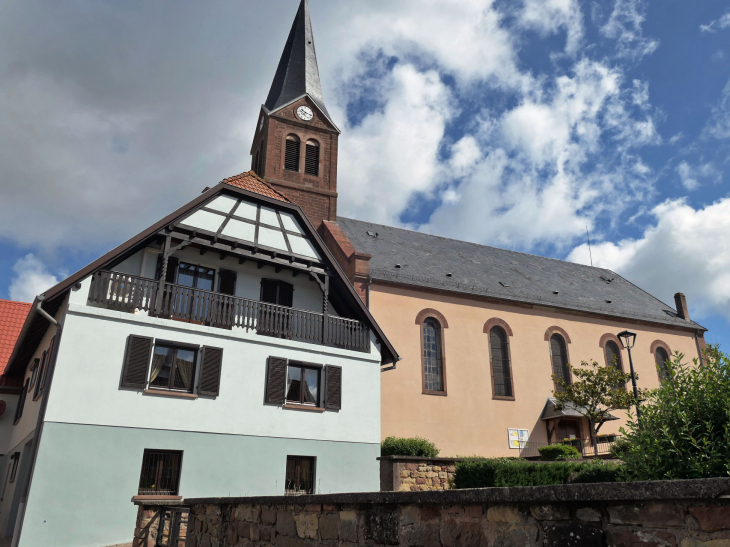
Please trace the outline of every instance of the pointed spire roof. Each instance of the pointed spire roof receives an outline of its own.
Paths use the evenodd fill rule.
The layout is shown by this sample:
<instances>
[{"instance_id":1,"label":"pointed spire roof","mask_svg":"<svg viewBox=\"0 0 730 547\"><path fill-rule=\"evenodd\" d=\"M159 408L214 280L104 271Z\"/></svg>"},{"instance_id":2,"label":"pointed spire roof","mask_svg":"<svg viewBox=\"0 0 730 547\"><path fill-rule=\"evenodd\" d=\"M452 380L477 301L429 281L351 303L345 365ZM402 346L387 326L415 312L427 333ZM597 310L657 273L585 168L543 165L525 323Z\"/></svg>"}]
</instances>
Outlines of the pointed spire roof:
<instances>
[{"instance_id":1,"label":"pointed spire roof","mask_svg":"<svg viewBox=\"0 0 730 547\"><path fill-rule=\"evenodd\" d=\"M279 64L265 105L268 110L273 112L305 95L309 96L329 119L330 116L325 106L322 91L311 24L308 0L302 0L291 30Z\"/></svg>"}]
</instances>

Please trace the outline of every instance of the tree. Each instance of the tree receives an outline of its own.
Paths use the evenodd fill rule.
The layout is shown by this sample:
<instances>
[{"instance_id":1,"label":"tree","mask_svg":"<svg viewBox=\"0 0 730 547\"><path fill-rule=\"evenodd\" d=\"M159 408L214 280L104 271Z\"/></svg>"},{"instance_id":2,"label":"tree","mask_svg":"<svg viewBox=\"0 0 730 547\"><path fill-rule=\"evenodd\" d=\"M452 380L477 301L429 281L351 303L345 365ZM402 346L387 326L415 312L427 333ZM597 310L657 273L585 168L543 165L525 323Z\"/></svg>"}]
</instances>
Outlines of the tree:
<instances>
[{"instance_id":1,"label":"tree","mask_svg":"<svg viewBox=\"0 0 730 547\"><path fill-rule=\"evenodd\" d=\"M625 373L615 366L601 366L596 362L588 363L584 361L579 367L568 366L575 380L572 384L567 382L561 377L553 374L553 380L559 389L553 392L553 396L557 400L556 409L561 410L569 406L588 420L590 427L591 438L593 442L595 456L599 455L596 439L598 432L603 424L609 420L611 411L618 410L627 410L636 403L633 396L626 388L626 384L631 381L631 375Z\"/></svg>"},{"instance_id":2,"label":"tree","mask_svg":"<svg viewBox=\"0 0 730 547\"><path fill-rule=\"evenodd\" d=\"M683 363L684 355L677 353L666 363L668 378L659 388L651 391L642 406L640 422L632 420L621 430L626 441L621 458L625 463L625 469L629 477L636 480L659 480L721 477L730 475L730 357L719 351L718 346L708 346L705 351L704 364L700 365L695 358L692 363Z\"/></svg>"}]
</instances>

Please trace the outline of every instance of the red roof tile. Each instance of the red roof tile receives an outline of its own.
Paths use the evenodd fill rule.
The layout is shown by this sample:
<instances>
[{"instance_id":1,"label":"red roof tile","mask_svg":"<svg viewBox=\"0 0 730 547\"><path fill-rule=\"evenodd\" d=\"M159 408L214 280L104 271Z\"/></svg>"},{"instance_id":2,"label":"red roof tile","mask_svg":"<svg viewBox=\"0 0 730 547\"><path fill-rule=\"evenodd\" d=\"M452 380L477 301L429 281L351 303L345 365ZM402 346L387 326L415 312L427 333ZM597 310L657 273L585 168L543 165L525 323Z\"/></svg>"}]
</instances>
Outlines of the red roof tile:
<instances>
[{"instance_id":1,"label":"red roof tile","mask_svg":"<svg viewBox=\"0 0 730 547\"><path fill-rule=\"evenodd\" d=\"M273 189L270 185L260 178L252 171L249 171L223 180L222 182L245 190L253 192L275 199L282 201L289 202L289 200L282 194Z\"/></svg>"},{"instance_id":2,"label":"red roof tile","mask_svg":"<svg viewBox=\"0 0 730 547\"><path fill-rule=\"evenodd\" d=\"M32 305L28 303L18 302L0 299L0 374L2 374L10 358L23 325Z\"/></svg>"}]
</instances>

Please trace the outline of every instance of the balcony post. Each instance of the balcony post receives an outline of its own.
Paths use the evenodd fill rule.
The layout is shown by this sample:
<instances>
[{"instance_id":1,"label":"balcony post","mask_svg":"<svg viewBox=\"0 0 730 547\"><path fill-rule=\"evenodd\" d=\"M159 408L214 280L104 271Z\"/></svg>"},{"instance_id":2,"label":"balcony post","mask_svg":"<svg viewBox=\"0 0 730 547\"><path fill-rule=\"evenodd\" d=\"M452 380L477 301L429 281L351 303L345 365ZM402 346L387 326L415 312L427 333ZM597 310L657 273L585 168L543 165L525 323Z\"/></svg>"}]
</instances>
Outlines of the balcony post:
<instances>
[{"instance_id":1,"label":"balcony post","mask_svg":"<svg viewBox=\"0 0 730 547\"><path fill-rule=\"evenodd\" d=\"M328 319L329 297L329 284L330 280L328 274L325 274L323 297L323 316L322 337L322 341L323 345L326 345L328 340Z\"/></svg>"},{"instance_id":2,"label":"balcony post","mask_svg":"<svg viewBox=\"0 0 730 547\"><path fill-rule=\"evenodd\" d=\"M162 256L162 264L157 294L153 313L158 314L162 312L162 301L164 294L164 286L166 281L169 255L173 254L170 252L171 240L171 236L167 235L165 239Z\"/></svg>"}]
</instances>

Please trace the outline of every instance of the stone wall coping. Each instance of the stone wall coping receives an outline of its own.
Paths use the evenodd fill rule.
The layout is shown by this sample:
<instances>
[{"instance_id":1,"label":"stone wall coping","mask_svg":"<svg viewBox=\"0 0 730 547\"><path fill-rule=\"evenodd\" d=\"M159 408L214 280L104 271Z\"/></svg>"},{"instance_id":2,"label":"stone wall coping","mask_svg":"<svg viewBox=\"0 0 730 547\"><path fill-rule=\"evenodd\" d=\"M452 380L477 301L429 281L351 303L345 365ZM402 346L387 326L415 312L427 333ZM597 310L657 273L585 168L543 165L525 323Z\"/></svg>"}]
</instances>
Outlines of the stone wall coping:
<instances>
[{"instance_id":1,"label":"stone wall coping","mask_svg":"<svg viewBox=\"0 0 730 547\"><path fill-rule=\"evenodd\" d=\"M292 497L287 496L210 498L185 498L184 505L281 505L285 506L314 504L349 505L388 504L411 505L473 505L492 504L614 501L618 502L672 500L730 498L730 478L712 478L687 480L576 484L541 486L410 492L379 492L313 495Z\"/></svg>"},{"instance_id":2,"label":"stone wall coping","mask_svg":"<svg viewBox=\"0 0 730 547\"><path fill-rule=\"evenodd\" d=\"M456 458L434 457L406 456L382 456L377 458L377 460L396 461L419 462L460 462L466 460L470 458L462 458L454 457Z\"/></svg>"},{"instance_id":3,"label":"stone wall coping","mask_svg":"<svg viewBox=\"0 0 730 547\"><path fill-rule=\"evenodd\" d=\"M137 499L137 497L133 497L132 500L133 504L138 506L155 507L171 507L184 506L188 505L185 500L179 499L160 499L144 498L144 497Z\"/></svg>"}]
</instances>

